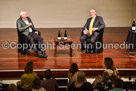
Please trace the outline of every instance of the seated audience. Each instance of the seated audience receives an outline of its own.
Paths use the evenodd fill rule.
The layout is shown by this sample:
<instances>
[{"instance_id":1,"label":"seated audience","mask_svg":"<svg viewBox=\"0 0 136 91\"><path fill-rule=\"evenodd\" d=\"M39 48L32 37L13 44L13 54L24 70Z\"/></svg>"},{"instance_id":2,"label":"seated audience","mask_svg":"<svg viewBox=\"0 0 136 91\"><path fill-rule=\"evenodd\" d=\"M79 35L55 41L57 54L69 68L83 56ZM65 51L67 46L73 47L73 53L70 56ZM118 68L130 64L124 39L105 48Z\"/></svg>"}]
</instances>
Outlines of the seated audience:
<instances>
[{"instance_id":1,"label":"seated audience","mask_svg":"<svg viewBox=\"0 0 136 91\"><path fill-rule=\"evenodd\" d=\"M32 91L46 91L41 85L40 79L41 78L37 77L33 80L32 87Z\"/></svg>"},{"instance_id":2,"label":"seated audience","mask_svg":"<svg viewBox=\"0 0 136 91\"><path fill-rule=\"evenodd\" d=\"M41 83L43 88L47 91L57 91L58 89L58 84L55 78L52 78L52 73L49 69L47 70L46 70L44 74L45 78L45 80L42 80Z\"/></svg>"},{"instance_id":3,"label":"seated audience","mask_svg":"<svg viewBox=\"0 0 136 91\"><path fill-rule=\"evenodd\" d=\"M91 83L87 82L84 72L79 72L77 76L77 81L75 81L72 83L70 88L69 91L93 91L93 85L92 87Z\"/></svg>"},{"instance_id":4,"label":"seated audience","mask_svg":"<svg viewBox=\"0 0 136 91\"><path fill-rule=\"evenodd\" d=\"M17 86L16 85L12 83L13 84L9 84L8 89L8 91L18 91Z\"/></svg>"},{"instance_id":5,"label":"seated audience","mask_svg":"<svg viewBox=\"0 0 136 91\"><path fill-rule=\"evenodd\" d=\"M33 72L33 63L34 62L30 61L26 64L25 69L25 75L24 73L21 77L21 81L19 81L17 82L17 86L22 88L23 90L30 91L32 90L32 84L33 80L37 77L37 73L35 72Z\"/></svg>"},{"instance_id":6,"label":"seated audience","mask_svg":"<svg viewBox=\"0 0 136 91\"><path fill-rule=\"evenodd\" d=\"M73 82L77 80L78 68L78 67L76 63L72 63L68 73L68 81L69 79L66 91L68 91L68 89L72 83Z\"/></svg>"},{"instance_id":7,"label":"seated audience","mask_svg":"<svg viewBox=\"0 0 136 91\"><path fill-rule=\"evenodd\" d=\"M95 88L96 87L98 87L96 86L103 83L107 83L107 84L111 82L113 82L117 79L119 78L119 73L114 66L114 64L112 58L106 57L108 58L105 58L104 62L106 69L103 74L102 76L98 76L95 80L93 84Z\"/></svg>"}]
</instances>

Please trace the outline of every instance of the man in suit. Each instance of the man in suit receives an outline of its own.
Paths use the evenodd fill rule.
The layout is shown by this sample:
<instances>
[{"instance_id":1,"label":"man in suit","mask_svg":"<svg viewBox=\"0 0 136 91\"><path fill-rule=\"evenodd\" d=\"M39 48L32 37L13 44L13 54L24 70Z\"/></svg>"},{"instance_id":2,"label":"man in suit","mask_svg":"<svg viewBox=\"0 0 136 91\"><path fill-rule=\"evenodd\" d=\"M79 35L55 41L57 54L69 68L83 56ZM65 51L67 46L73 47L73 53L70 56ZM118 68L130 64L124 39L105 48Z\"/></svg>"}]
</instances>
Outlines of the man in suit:
<instances>
[{"instance_id":1,"label":"man in suit","mask_svg":"<svg viewBox=\"0 0 136 91\"><path fill-rule=\"evenodd\" d=\"M20 17L17 21L17 27L18 31L25 35L29 41L31 46L30 49L31 47L33 51L34 50L37 55L37 56L47 58L47 55L46 55L44 46L43 42L43 38L40 36L39 35L40 32L37 31L34 26L32 21L31 21L30 17L27 16L27 12L25 11L21 11L20 13ZM37 48L35 43L38 43L38 48Z\"/></svg>"},{"instance_id":2,"label":"man in suit","mask_svg":"<svg viewBox=\"0 0 136 91\"><path fill-rule=\"evenodd\" d=\"M92 18L87 19L87 21L83 28L82 32L81 33L81 38L80 36L81 45L84 47L80 50L82 51L86 48L86 44L85 43L88 38L92 39L91 40L92 45L91 48L92 46L91 50L92 49L90 53L94 53L95 51L94 52L95 48L95 43L96 39L99 34L100 31L103 30L104 30L105 26L103 19L101 16L97 16L96 14L96 10L94 9L90 9L90 17Z\"/></svg>"}]
</instances>

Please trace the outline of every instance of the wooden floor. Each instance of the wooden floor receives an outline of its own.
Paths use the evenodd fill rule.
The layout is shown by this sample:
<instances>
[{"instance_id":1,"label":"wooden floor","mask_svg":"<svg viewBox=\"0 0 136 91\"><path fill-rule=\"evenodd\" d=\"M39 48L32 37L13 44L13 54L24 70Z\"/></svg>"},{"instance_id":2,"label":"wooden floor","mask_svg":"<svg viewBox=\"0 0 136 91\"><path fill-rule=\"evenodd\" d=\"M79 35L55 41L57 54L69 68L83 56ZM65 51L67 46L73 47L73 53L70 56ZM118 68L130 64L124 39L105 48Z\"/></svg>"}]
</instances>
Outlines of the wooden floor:
<instances>
[{"instance_id":1,"label":"wooden floor","mask_svg":"<svg viewBox=\"0 0 136 91\"><path fill-rule=\"evenodd\" d=\"M76 62L78 64L79 68L79 69L86 70L101 70L105 68L104 63L104 58L107 57L112 57L114 61L115 67L116 67L121 70L121 69L128 70L135 70L136 68L136 58L128 55L128 50L126 49L103 49L105 50L101 53L97 55L95 54L87 54L81 53L79 48L77 48L73 49L73 57L70 57L69 54L69 50L67 49L58 49L58 53L57 57L54 57L54 49L48 48L46 51L48 55L48 58L39 58L33 53L30 54L32 55L25 56L17 53L17 49L16 48L14 49L10 48L6 49L2 48L2 44L6 41L10 43L11 42L17 43L18 38L16 29L2 29L1 27L0 32L0 70L1 72L8 71L23 70L27 61L33 61L34 63L34 70L42 70L49 69L60 70L69 69L70 66L72 62ZM124 43L126 39L127 35L128 32L130 28L106 28L103 36L104 44L114 43ZM61 31L61 28L48 29L40 28L39 31L41 31L42 35L43 38L45 43L53 43L55 37L57 37L57 34L60 29ZM80 43L80 38L81 28L65 28L63 29L67 31L68 37L70 37L72 39L74 44L76 44ZM105 47L107 46L105 45L104 45Z\"/></svg>"}]
</instances>

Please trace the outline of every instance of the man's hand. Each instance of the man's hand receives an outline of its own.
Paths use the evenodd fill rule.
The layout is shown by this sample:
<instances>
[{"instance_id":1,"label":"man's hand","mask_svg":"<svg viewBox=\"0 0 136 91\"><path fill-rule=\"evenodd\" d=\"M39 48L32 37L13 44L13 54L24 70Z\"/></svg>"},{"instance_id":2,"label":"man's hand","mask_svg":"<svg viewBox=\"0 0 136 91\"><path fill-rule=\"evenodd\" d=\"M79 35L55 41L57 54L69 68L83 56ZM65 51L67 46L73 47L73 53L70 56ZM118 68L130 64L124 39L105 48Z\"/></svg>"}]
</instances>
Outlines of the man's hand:
<instances>
[{"instance_id":1,"label":"man's hand","mask_svg":"<svg viewBox=\"0 0 136 91\"><path fill-rule=\"evenodd\" d=\"M29 23L28 26L32 26L32 23Z\"/></svg>"},{"instance_id":2,"label":"man's hand","mask_svg":"<svg viewBox=\"0 0 136 91\"><path fill-rule=\"evenodd\" d=\"M93 32L94 31L98 30L98 28L92 28Z\"/></svg>"},{"instance_id":3,"label":"man's hand","mask_svg":"<svg viewBox=\"0 0 136 91\"><path fill-rule=\"evenodd\" d=\"M85 36L86 35L89 33L86 31L83 32Z\"/></svg>"},{"instance_id":4,"label":"man's hand","mask_svg":"<svg viewBox=\"0 0 136 91\"><path fill-rule=\"evenodd\" d=\"M34 33L38 35L38 31L34 31L36 32Z\"/></svg>"}]
</instances>

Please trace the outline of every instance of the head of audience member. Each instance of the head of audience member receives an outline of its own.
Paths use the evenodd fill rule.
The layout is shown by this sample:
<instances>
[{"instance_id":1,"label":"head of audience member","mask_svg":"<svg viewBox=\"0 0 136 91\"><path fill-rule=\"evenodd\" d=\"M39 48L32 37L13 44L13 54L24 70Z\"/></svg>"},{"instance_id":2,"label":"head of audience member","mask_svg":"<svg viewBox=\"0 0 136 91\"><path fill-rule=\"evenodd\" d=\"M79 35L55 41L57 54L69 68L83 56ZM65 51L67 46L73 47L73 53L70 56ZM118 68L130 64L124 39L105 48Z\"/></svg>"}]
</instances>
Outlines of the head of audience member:
<instances>
[{"instance_id":1,"label":"head of audience member","mask_svg":"<svg viewBox=\"0 0 136 91\"><path fill-rule=\"evenodd\" d=\"M73 76L74 75L76 71L77 73L78 71L78 67L76 63L72 63L70 69L69 70L70 74L71 72Z\"/></svg>"},{"instance_id":2,"label":"head of audience member","mask_svg":"<svg viewBox=\"0 0 136 91\"><path fill-rule=\"evenodd\" d=\"M28 64L25 65L25 73L32 73L33 71L33 63L34 62L30 61L26 63Z\"/></svg>"},{"instance_id":3,"label":"head of audience member","mask_svg":"<svg viewBox=\"0 0 136 91\"><path fill-rule=\"evenodd\" d=\"M114 66L112 58L108 57L107 56L104 60L104 62L106 69L110 69L113 70L113 66Z\"/></svg>"},{"instance_id":4,"label":"head of audience member","mask_svg":"<svg viewBox=\"0 0 136 91\"><path fill-rule=\"evenodd\" d=\"M40 79L41 78L37 77L33 80L32 87L34 89L40 89L41 88L41 84Z\"/></svg>"},{"instance_id":5,"label":"head of audience member","mask_svg":"<svg viewBox=\"0 0 136 91\"><path fill-rule=\"evenodd\" d=\"M14 85L13 83L8 86L8 91L18 91L18 90L15 84Z\"/></svg>"},{"instance_id":6,"label":"head of audience member","mask_svg":"<svg viewBox=\"0 0 136 91\"><path fill-rule=\"evenodd\" d=\"M49 69L45 71L44 74L45 78L48 79L52 78L52 73L50 69Z\"/></svg>"},{"instance_id":7,"label":"head of audience member","mask_svg":"<svg viewBox=\"0 0 136 91\"><path fill-rule=\"evenodd\" d=\"M20 13L20 17L25 20L27 19L27 12L25 11L21 11Z\"/></svg>"},{"instance_id":8,"label":"head of audience member","mask_svg":"<svg viewBox=\"0 0 136 91\"><path fill-rule=\"evenodd\" d=\"M91 18L94 18L96 15L96 10L94 9L90 9L90 14Z\"/></svg>"},{"instance_id":9,"label":"head of audience member","mask_svg":"<svg viewBox=\"0 0 136 91\"><path fill-rule=\"evenodd\" d=\"M80 71L77 76L77 80L76 83L77 81L77 86L80 87L86 82L87 82L84 72Z\"/></svg>"}]
</instances>

